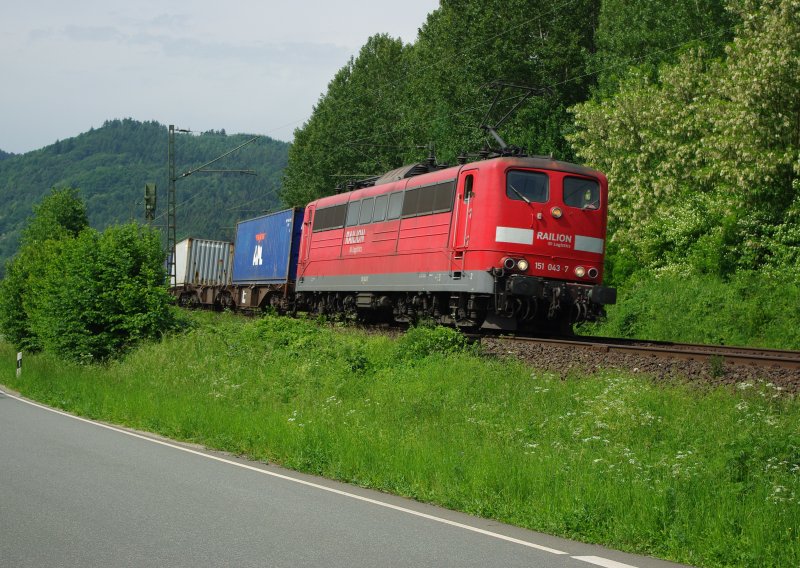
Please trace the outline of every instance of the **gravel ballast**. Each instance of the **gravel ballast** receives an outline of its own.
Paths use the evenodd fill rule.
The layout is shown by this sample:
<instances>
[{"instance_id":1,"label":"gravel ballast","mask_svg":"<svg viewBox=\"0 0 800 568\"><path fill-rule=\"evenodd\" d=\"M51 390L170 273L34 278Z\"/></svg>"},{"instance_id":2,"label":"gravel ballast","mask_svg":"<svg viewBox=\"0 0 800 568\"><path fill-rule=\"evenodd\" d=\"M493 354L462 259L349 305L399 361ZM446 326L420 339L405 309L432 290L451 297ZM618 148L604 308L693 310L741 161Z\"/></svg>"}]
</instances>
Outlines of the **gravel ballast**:
<instances>
[{"instance_id":1,"label":"gravel ballast","mask_svg":"<svg viewBox=\"0 0 800 568\"><path fill-rule=\"evenodd\" d=\"M758 382L770 383L777 389L788 394L800 393L800 374L799 370L776 367L758 367L746 365L736 365L719 360L712 363L703 361L672 359L650 356L645 356L591 349L520 341L499 337L483 337L481 341L481 350L489 356L512 357L524 362L534 368L557 373L563 378L579 373L590 373L606 369L616 369L645 376L657 381L680 381L712 386L735 385Z\"/></svg>"}]
</instances>

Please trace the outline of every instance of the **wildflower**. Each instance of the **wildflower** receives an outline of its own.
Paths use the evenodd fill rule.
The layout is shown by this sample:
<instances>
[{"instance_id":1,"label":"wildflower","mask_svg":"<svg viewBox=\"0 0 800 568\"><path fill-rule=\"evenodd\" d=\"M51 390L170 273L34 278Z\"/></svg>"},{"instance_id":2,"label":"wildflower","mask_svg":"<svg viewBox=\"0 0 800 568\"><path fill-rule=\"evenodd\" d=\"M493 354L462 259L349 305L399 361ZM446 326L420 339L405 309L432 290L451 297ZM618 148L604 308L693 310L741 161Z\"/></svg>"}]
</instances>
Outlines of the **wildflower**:
<instances>
[{"instance_id":1,"label":"wildflower","mask_svg":"<svg viewBox=\"0 0 800 568\"><path fill-rule=\"evenodd\" d=\"M774 504L785 503L791 503L795 501L793 493L786 487L781 485L775 485L771 495L766 499Z\"/></svg>"}]
</instances>

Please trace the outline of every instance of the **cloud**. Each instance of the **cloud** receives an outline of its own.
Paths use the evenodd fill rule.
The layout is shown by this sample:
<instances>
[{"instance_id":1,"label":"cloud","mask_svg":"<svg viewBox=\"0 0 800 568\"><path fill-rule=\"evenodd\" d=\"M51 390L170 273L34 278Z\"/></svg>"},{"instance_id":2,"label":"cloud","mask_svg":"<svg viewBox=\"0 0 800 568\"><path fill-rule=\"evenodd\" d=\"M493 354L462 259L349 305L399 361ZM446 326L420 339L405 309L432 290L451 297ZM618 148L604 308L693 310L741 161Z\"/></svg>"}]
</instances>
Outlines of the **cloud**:
<instances>
[{"instance_id":1,"label":"cloud","mask_svg":"<svg viewBox=\"0 0 800 568\"><path fill-rule=\"evenodd\" d=\"M124 40L125 34L115 27L107 26L65 26L61 32L62 37L74 41L101 42L119 42Z\"/></svg>"},{"instance_id":2,"label":"cloud","mask_svg":"<svg viewBox=\"0 0 800 568\"><path fill-rule=\"evenodd\" d=\"M157 50L169 59L225 60L244 64L259 65L268 64L272 67L299 66L323 67L327 68L334 64L345 65L351 50L342 46L311 41L272 42L254 41L235 42L159 33L137 31L133 33L111 26L70 26L59 29L41 28L30 31L29 37L36 41L48 40L55 43L69 42L105 44L109 48L131 49L135 50L150 49ZM175 16L163 15L155 20L165 25L174 22ZM139 28L153 27L151 20L149 25L133 26Z\"/></svg>"}]
</instances>

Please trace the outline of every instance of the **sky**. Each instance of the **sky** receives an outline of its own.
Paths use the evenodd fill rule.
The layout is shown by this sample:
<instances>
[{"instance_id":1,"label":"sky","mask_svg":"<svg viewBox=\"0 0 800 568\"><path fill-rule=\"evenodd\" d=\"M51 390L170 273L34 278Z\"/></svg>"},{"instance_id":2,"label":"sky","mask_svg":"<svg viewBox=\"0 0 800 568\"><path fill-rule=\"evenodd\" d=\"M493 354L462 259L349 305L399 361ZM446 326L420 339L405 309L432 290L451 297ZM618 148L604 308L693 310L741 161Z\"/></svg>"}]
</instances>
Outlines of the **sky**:
<instances>
[{"instance_id":1,"label":"sky","mask_svg":"<svg viewBox=\"0 0 800 568\"><path fill-rule=\"evenodd\" d=\"M438 0L340 0L336 1L310 0L31 0L16 2L8 0L0 10L0 150L19 154L34 150L101 126L106 120L128 118L144 121L152 120L199 132L224 129L228 133L262 134L287 142L310 116L314 106L336 72L357 52L370 36L380 32L413 44L428 14L438 7Z\"/></svg>"}]
</instances>

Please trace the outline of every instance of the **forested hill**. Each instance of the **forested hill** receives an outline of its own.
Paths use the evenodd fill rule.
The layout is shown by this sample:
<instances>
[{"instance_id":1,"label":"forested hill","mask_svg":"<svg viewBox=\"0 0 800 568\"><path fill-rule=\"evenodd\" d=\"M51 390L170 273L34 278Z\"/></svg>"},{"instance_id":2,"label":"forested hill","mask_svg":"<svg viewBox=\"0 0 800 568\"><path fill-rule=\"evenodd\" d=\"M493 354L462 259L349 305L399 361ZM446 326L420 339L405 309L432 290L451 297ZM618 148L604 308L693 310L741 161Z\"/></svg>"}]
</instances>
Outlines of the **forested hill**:
<instances>
[{"instance_id":1,"label":"forested hill","mask_svg":"<svg viewBox=\"0 0 800 568\"><path fill-rule=\"evenodd\" d=\"M101 127L37 150L19 155L3 153L0 157L0 193L4 198L0 221L0 270L17 249L20 230L32 212L32 207L53 187L76 187L86 202L91 225L99 230L115 223L144 218L143 194L145 183L157 183L158 192L156 226L163 227L166 217L168 177L167 162L168 127L156 122L142 122L126 119L108 121ZM192 236L216 239L232 239L236 221L256 215L277 205L282 173L287 161L288 144L263 137L213 165L213 169L252 169L257 175L198 173L177 182L177 238ZM213 131L200 134L177 134L175 144L177 175L202 165L231 150L252 137L247 135Z\"/></svg>"}]
</instances>

